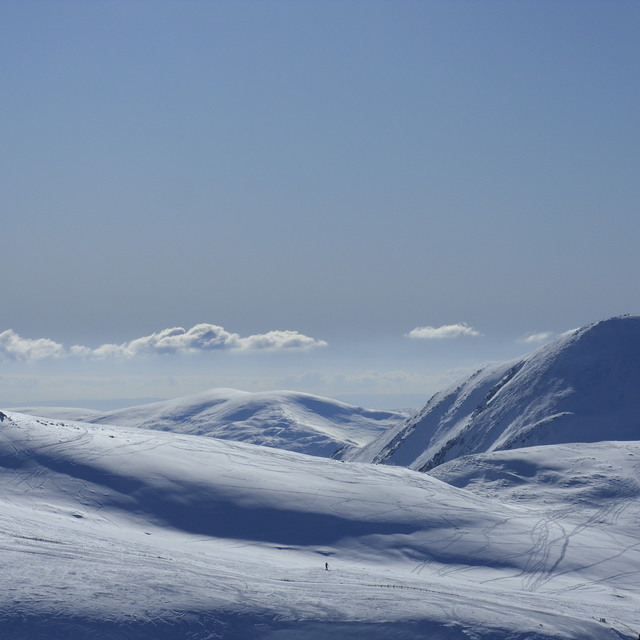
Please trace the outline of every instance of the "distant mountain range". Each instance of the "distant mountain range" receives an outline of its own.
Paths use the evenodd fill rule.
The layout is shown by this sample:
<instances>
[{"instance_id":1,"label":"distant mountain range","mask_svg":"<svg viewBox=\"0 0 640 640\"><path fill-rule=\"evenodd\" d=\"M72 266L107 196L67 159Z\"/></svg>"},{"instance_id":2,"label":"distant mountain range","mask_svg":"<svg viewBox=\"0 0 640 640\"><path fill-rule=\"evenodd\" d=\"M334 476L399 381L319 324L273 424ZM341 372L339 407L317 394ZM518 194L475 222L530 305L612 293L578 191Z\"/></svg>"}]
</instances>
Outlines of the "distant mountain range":
<instances>
[{"instance_id":1,"label":"distant mountain range","mask_svg":"<svg viewBox=\"0 0 640 640\"><path fill-rule=\"evenodd\" d=\"M465 455L549 444L611 440L640 440L640 316L623 316L595 323L568 333L519 360L485 367L460 383L434 395L421 411L382 434L362 449L349 455L350 460L406 466L416 470L427 471L443 463Z\"/></svg>"},{"instance_id":2,"label":"distant mountain range","mask_svg":"<svg viewBox=\"0 0 640 640\"><path fill-rule=\"evenodd\" d=\"M362 446L408 416L408 412L365 409L320 396L290 391L279 391L252 393L228 389L214 389L209 391L172 400L158 402L105 412L74 408L32 407L15 409L30 415L89 423L141 428L226 439L327 457Z\"/></svg>"}]
</instances>

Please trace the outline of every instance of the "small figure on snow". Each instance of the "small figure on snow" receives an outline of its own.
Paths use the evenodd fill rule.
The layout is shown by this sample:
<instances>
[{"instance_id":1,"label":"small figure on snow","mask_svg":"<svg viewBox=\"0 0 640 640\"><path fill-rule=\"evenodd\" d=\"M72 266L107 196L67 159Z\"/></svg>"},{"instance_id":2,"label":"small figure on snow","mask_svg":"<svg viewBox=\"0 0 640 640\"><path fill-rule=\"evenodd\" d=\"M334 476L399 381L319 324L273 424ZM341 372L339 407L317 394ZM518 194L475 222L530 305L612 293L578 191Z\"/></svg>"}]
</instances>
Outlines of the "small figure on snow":
<instances>
[{"instance_id":1,"label":"small figure on snow","mask_svg":"<svg viewBox=\"0 0 640 640\"><path fill-rule=\"evenodd\" d=\"M325 570L328 571L329 569L329 567L328 562L325 562Z\"/></svg>"}]
</instances>

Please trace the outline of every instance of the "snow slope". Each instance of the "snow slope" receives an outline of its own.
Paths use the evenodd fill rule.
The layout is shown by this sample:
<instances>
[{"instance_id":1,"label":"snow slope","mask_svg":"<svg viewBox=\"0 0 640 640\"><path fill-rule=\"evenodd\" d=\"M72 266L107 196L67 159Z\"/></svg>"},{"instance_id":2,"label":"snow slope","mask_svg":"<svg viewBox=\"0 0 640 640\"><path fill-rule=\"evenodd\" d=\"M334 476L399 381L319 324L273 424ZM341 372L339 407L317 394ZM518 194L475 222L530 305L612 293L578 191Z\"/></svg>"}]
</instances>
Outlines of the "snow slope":
<instances>
[{"instance_id":1,"label":"snow slope","mask_svg":"<svg viewBox=\"0 0 640 640\"><path fill-rule=\"evenodd\" d=\"M596 323L565 335L519 360L486 367L459 384L436 394L420 412L386 432L350 457L354 460L406 466L419 470L427 470L463 455L538 445L571 442L595 442L605 440L639 440L640 434L640 316L623 316Z\"/></svg>"},{"instance_id":2,"label":"snow slope","mask_svg":"<svg viewBox=\"0 0 640 640\"><path fill-rule=\"evenodd\" d=\"M454 486L463 488L484 497L492 497L511 504L543 508L547 511L559 509L579 507L582 514L591 511L601 513L604 509L617 513L614 524L619 526L622 513L620 504L640 500L640 442L611 441L594 443L572 443L542 446L464 456L435 468L428 474ZM633 526L630 520L624 526Z\"/></svg>"},{"instance_id":3,"label":"snow slope","mask_svg":"<svg viewBox=\"0 0 640 640\"><path fill-rule=\"evenodd\" d=\"M289 391L251 393L229 389L216 389L172 400L141 405L103 413L88 410L45 407L19 409L29 414L53 418L77 420L98 424L109 424L215 437L296 451L313 455L329 457L341 450L360 447L393 425L403 420L407 414L397 411L376 411L353 406L319 396Z\"/></svg>"},{"instance_id":4,"label":"snow slope","mask_svg":"<svg viewBox=\"0 0 640 640\"><path fill-rule=\"evenodd\" d=\"M489 497L405 468L348 463L247 444L166 432L45 419L7 412L0 416L0 553L4 583L0 595L0 632L12 640L60 640L69 638L195 640L214 639L314 640L332 638L469 640L636 639L639 626L640 539L637 532L640 505L637 496L640 444L604 445L594 456L634 483L630 491L610 487L617 508L597 499L587 508L569 493L560 495L550 511L537 497L517 503L493 491ZM546 446L547 455L529 464L546 468L561 464L567 452Z\"/></svg>"}]
</instances>

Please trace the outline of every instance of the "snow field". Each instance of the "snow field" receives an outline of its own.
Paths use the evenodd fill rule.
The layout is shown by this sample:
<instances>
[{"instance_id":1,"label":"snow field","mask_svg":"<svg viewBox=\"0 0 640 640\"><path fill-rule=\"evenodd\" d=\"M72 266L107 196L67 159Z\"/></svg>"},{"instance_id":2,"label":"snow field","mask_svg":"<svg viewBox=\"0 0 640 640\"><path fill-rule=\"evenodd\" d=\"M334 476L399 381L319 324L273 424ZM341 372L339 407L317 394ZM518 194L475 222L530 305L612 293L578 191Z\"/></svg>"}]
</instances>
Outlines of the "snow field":
<instances>
[{"instance_id":1,"label":"snow field","mask_svg":"<svg viewBox=\"0 0 640 640\"><path fill-rule=\"evenodd\" d=\"M549 483L532 482L531 498L519 500L509 488L503 501L496 485L485 496L468 471L461 489L405 468L346 463L239 443L162 432L41 419L10 412L0 426L0 548L7 587L0 596L0 629L11 630L10 638L34 638L48 628L49 638L67 637L70 629L82 629L85 637L126 638L327 638L331 636L383 638L631 638L637 624L638 540L635 531L639 515L634 493L609 488L609 499L585 509L570 487L554 492ZM597 458L605 465L611 448L611 466L625 464L621 477L637 477L637 459L613 447L602 446ZM544 457L525 461L543 474L560 465L567 452L550 447Z\"/></svg>"}]
</instances>

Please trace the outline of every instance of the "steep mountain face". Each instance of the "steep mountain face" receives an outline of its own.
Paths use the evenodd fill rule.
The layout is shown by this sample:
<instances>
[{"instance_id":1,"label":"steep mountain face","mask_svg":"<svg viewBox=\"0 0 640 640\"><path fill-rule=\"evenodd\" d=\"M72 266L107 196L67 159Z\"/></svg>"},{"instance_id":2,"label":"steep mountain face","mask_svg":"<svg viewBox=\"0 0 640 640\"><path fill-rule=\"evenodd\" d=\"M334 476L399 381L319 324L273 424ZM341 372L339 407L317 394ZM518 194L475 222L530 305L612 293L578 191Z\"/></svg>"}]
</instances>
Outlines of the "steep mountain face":
<instances>
[{"instance_id":1,"label":"steep mountain face","mask_svg":"<svg viewBox=\"0 0 640 640\"><path fill-rule=\"evenodd\" d=\"M640 440L640 316L623 316L595 323L566 334L519 360L486 367L459 384L436 394L420 412L391 429L351 456L352 460L407 466L413 469L424 471L464 455L548 444L613 440Z\"/></svg>"},{"instance_id":2,"label":"steep mountain face","mask_svg":"<svg viewBox=\"0 0 640 640\"><path fill-rule=\"evenodd\" d=\"M20 410L30 414L57 419L70 419L96 424L107 424L213 437L284 449L328 458L338 452L363 446L385 430L403 420L407 415L396 411L376 411L353 406L315 395L286 391L252 393L229 389L215 389L209 391L172 400L141 405L103 413L92 411L57 408L32 408Z\"/></svg>"}]
</instances>

